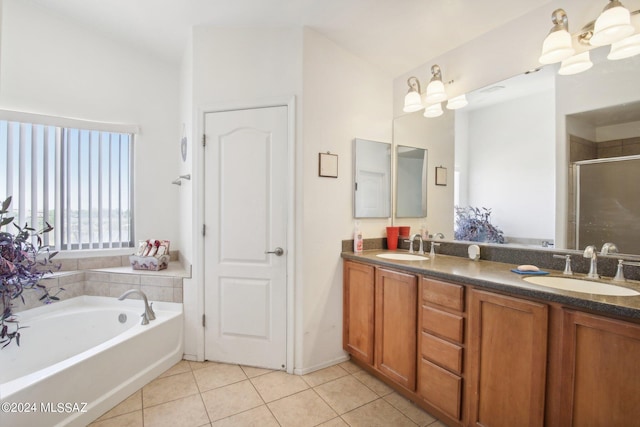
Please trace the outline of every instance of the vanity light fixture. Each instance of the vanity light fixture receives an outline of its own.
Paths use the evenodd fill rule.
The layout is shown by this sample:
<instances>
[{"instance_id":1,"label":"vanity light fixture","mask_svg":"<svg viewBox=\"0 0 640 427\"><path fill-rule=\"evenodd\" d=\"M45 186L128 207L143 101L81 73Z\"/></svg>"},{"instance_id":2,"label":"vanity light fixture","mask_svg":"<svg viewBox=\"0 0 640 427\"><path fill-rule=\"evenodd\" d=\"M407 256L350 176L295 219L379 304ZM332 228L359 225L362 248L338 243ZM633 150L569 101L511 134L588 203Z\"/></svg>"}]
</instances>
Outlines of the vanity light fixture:
<instances>
[{"instance_id":1,"label":"vanity light fixture","mask_svg":"<svg viewBox=\"0 0 640 427\"><path fill-rule=\"evenodd\" d=\"M554 24L544 41L542 51L539 62L543 64L550 64L559 62L572 56L575 51L572 45L572 37L568 30L568 17L566 13L563 9L556 9L552 14L552 21Z\"/></svg>"},{"instance_id":2,"label":"vanity light fixture","mask_svg":"<svg viewBox=\"0 0 640 427\"><path fill-rule=\"evenodd\" d=\"M590 44L594 46L601 46L613 43L622 40L635 32L634 28L631 24L630 11L622 5L619 0L609 0L603 11L595 21L593 34L590 40Z\"/></svg>"},{"instance_id":3,"label":"vanity light fixture","mask_svg":"<svg viewBox=\"0 0 640 427\"><path fill-rule=\"evenodd\" d=\"M415 77L411 77L406 81L409 87L409 91L405 97L403 112L413 112L418 111L425 108L421 100L421 93L419 80Z\"/></svg>"},{"instance_id":4,"label":"vanity light fixture","mask_svg":"<svg viewBox=\"0 0 640 427\"><path fill-rule=\"evenodd\" d=\"M445 101L447 97L442 80L441 68L437 65L433 65L431 68L432 77L426 89L425 102L428 105L438 103Z\"/></svg>"},{"instance_id":5,"label":"vanity light fixture","mask_svg":"<svg viewBox=\"0 0 640 427\"><path fill-rule=\"evenodd\" d=\"M573 36L568 31L568 17L563 9L556 9L552 15L553 27L543 43L542 54L538 60L544 64L550 64L561 61L562 63L558 71L560 75L571 75L590 69L593 65L589 57L589 50L594 47L611 44L610 54L606 58L613 60L626 58L640 54L640 10L631 12L622 5L619 0L609 0L609 2L597 19L585 25L579 33ZM571 41L576 38L578 48L574 49Z\"/></svg>"},{"instance_id":6,"label":"vanity light fixture","mask_svg":"<svg viewBox=\"0 0 640 427\"><path fill-rule=\"evenodd\" d=\"M560 69L558 70L558 74L563 75L571 75L580 73L589 69L593 66L593 62L590 59L589 51L584 51L584 52L574 55L562 61Z\"/></svg>"},{"instance_id":7,"label":"vanity light fixture","mask_svg":"<svg viewBox=\"0 0 640 427\"><path fill-rule=\"evenodd\" d=\"M439 117L443 114L443 110L441 104L442 103L437 102L439 103L432 104L428 106L425 108L424 117L431 118Z\"/></svg>"}]
</instances>

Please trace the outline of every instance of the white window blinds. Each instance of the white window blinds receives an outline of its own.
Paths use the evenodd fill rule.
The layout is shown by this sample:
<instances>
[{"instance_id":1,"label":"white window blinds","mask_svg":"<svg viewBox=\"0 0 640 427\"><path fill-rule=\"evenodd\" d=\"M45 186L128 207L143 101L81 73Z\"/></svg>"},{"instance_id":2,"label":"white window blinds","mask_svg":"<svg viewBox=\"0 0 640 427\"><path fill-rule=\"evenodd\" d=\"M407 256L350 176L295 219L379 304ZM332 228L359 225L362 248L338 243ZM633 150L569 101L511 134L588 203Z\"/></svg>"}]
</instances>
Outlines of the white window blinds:
<instances>
[{"instance_id":1,"label":"white window blinds","mask_svg":"<svg viewBox=\"0 0 640 427\"><path fill-rule=\"evenodd\" d=\"M5 196L12 196L12 214L21 226L27 223L34 228L41 229L46 222L54 226L54 231L44 236L44 243L60 250L116 248L133 246L133 144L135 127L123 126L125 132L116 132L118 125L113 125L61 119L74 127L57 125L55 118L17 113L19 117L0 111L0 193L4 188ZM106 130L99 130L101 124ZM30 120L36 119L39 123Z\"/></svg>"}]
</instances>

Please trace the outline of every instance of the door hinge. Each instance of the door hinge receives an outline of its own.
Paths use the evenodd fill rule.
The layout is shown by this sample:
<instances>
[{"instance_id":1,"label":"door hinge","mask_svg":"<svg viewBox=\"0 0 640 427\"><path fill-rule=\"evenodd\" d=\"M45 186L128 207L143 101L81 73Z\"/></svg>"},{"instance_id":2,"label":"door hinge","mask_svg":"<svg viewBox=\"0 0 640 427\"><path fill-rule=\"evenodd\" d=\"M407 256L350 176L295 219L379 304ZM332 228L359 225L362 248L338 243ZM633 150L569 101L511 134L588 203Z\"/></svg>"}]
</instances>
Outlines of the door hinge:
<instances>
[{"instance_id":1,"label":"door hinge","mask_svg":"<svg viewBox=\"0 0 640 427\"><path fill-rule=\"evenodd\" d=\"M206 316L204 313L202 316L202 326L205 327L206 327Z\"/></svg>"},{"instance_id":2,"label":"door hinge","mask_svg":"<svg viewBox=\"0 0 640 427\"><path fill-rule=\"evenodd\" d=\"M206 147L206 136L204 133L202 136L202 143L203 147Z\"/></svg>"},{"instance_id":3,"label":"door hinge","mask_svg":"<svg viewBox=\"0 0 640 427\"><path fill-rule=\"evenodd\" d=\"M359 183L355 182L355 191L358 191L358 184Z\"/></svg>"},{"instance_id":4,"label":"door hinge","mask_svg":"<svg viewBox=\"0 0 640 427\"><path fill-rule=\"evenodd\" d=\"M206 234L206 226L207 225L203 224L202 231L202 235L205 236Z\"/></svg>"}]
</instances>

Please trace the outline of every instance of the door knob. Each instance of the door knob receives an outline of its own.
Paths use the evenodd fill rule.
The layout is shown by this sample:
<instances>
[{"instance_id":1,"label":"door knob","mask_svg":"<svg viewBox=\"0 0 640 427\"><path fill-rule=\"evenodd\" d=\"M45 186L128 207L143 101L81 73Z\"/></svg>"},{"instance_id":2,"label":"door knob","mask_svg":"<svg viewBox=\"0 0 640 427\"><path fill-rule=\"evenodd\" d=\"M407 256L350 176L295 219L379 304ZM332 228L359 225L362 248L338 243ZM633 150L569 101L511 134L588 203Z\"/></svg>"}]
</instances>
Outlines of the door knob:
<instances>
[{"instance_id":1,"label":"door knob","mask_svg":"<svg viewBox=\"0 0 640 427\"><path fill-rule=\"evenodd\" d=\"M281 256L284 254L284 250L280 247L278 247L274 250L272 251L268 251L264 253L267 254L274 254L277 256Z\"/></svg>"}]
</instances>

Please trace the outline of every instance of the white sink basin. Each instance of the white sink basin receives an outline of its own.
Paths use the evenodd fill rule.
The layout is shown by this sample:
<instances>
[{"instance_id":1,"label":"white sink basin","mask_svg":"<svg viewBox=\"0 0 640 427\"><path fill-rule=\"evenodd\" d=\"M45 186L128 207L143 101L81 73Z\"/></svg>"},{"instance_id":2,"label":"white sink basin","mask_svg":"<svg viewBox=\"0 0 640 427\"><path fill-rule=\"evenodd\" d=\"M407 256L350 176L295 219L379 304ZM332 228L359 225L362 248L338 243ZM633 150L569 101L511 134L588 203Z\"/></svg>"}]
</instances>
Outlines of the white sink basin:
<instances>
[{"instance_id":1,"label":"white sink basin","mask_svg":"<svg viewBox=\"0 0 640 427\"><path fill-rule=\"evenodd\" d=\"M428 257L417 255L402 253L382 253L375 255L381 258L393 260L412 261L417 261L428 260Z\"/></svg>"},{"instance_id":2,"label":"white sink basin","mask_svg":"<svg viewBox=\"0 0 640 427\"><path fill-rule=\"evenodd\" d=\"M632 289L620 286L575 278L551 276L529 276L522 279L530 283L551 288L576 292L602 295L617 296L635 296L640 295L640 293Z\"/></svg>"}]
</instances>

